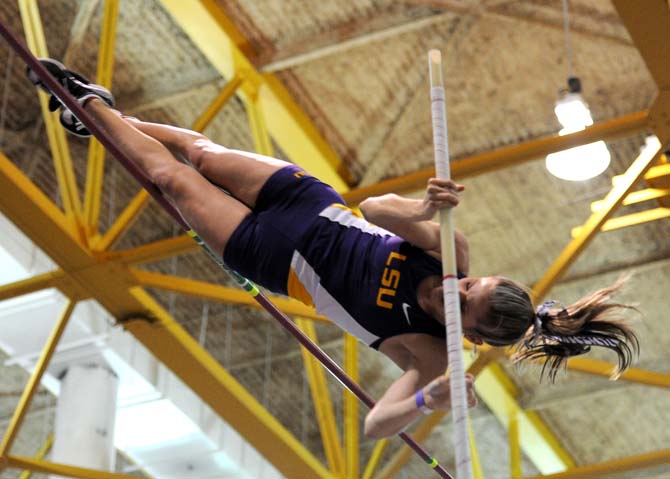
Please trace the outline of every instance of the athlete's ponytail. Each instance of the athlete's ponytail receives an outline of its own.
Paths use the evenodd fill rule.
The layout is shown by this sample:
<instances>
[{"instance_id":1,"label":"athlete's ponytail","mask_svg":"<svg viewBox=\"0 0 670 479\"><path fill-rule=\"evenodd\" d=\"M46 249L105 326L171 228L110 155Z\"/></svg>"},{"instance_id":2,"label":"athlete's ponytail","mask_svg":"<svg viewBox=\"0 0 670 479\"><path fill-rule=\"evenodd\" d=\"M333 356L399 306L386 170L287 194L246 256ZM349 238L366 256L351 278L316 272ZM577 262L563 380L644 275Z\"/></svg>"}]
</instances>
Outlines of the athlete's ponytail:
<instances>
[{"instance_id":1,"label":"athlete's ponytail","mask_svg":"<svg viewBox=\"0 0 670 479\"><path fill-rule=\"evenodd\" d=\"M545 302L536 310L525 287L503 277L489 296L489 322L477 326L476 331L485 342L494 346L504 346L517 344L517 351L512 358L516 362L531 359L544 359L542 377L546 373L551 381L555 380L556 374L569 357L586 353L593 346L605 347L617 353L618 364L612 375L613 379L631 365L634 356L639 350L638 340L634 332L624 321L623 311L636 308L629 305L608 302L610 295L620 289L627 279L621 279L611 286L597 291L564 308L556 306L554 301Z\"/></svg>"},{"instance_id":2,"label":"athlete's ponytail","mask_svg":"<svg viewBox=\"0 0 670 479\"><path fill-rule=\"evenodd\" d=\"M597 291L564 308L557 307L554 301L545 302L539 307L533 324L526 333L514 357L515 362L527 359L545 359L542 374L546 373L553 382L558 370L569 357L586 353L594 346L603 347L615 351L618 364L611 376L615 379L630 366L639 349L638 339L632 329L624 322L623 311L636 308L629 305L608 302L611 294L619 290L627 279L622 278L614 284Z\"/></svg>"}]
</instances>

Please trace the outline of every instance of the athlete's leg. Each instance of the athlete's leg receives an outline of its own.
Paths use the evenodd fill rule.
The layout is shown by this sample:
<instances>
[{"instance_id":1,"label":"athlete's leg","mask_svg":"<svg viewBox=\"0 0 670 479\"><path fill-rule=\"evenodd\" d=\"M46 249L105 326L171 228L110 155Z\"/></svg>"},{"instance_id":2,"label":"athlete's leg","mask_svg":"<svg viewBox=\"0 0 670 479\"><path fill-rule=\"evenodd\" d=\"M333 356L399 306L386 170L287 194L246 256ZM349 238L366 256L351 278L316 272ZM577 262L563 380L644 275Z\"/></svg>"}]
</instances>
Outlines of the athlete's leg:
<instances>
[{"instance_id":1,"label":"athlete's leg","mask_svg":"<svg viewBox=\"0 0 670 479\"><path fill-rule=\"evenodd\" d=\"M229 149L215 143L202 134L188 130L167 125L145 122L132 118L125 118L137 129L159 141L172 150L178 152L202 173L208 179L224 188L241 201L251 207L255 206L258 193L269 177L278 170L290 164L281 160L249 152Z\"/></svg>"},{"instance_id":2,"label":"athlete's leg","mask_svg":"<svg viewBox=\"0 0 670 479\"><path fill-rule=\"evenodd\" d=\"M162 143L133 127L131 123L123 119L97 98L87 101L85 108L98 124L112 136L123 153L132 161L137 164L165 195L171 199L186 221L215 252L222 254L229 238L250 210L238 200L227 195L191 167L178 161Z\"/></svg>"},{"instance_id":3,"label":"athlete's leg","mask_svg":"<svg viewBox=\"0 0 670 479\"><path fill-rule=\"evenodd\" d=\"M141 169L176 206L186 221L212 249L222 254L230 237L250 211L243 203L227 195L191 167L179 162L160 140L155 139L132 126L131 122L123 119L119 112L108 108L114 105L113 95L102 86L93 84L86 78L65 68L65 66L51 59L41 59L41 63L58 82L68 90L91 115L97 123L115 139L122 152ZM53 94L50 103L50 108L61 108L60 122L70 131L77 134L83 132L78 125L79 121ZM52 93L32 70L28 69L28 78L34 85Z\"/></svg>"}]
</instances>

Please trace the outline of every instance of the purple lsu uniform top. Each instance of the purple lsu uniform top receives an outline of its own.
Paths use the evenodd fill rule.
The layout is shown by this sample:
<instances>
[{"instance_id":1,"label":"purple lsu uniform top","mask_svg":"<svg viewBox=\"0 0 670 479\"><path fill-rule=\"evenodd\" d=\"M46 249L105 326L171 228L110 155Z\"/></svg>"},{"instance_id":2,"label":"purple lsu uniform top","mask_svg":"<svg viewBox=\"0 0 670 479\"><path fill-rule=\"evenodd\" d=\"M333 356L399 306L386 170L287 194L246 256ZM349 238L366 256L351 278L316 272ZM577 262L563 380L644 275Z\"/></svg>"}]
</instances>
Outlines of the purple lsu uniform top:
<instances>
[{"instance_id":1,"label":"purple lsu uniform top","mask_svg":"<svg viewBox=\"0 0 670 479\"><path fill-rule=\"evenodd\" d=\"M417 301L416 293L419 283L428 276L441 276L440 261L388 231L371 224L344 205L344 200L330 186L307 174L298 167L292 165L279 170L270 177L259 193L256 205L231 236L224 251L224 262L244 276L272 291L290 296L315 307L317 311L366 344L376 349L387 338L407 333L420 333L445 338L445 327L422 310Z\"/></svg>"}]
</instances>

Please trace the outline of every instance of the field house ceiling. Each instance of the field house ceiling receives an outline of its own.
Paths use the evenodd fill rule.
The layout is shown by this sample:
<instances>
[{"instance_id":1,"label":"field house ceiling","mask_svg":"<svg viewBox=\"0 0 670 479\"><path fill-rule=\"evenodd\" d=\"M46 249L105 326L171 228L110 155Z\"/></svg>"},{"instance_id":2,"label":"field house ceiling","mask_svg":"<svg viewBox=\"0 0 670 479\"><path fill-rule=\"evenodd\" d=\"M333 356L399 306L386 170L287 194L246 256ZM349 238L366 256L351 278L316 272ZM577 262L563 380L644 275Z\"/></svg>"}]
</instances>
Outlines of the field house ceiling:
<instances>
[{"instance_id":1,"label":"field house ceiling","mask_svg":"<svg viewBox=\"0 0 670 479\"><path fill-rule=\"evenodd\" d=\"M602 176L577 184L556 179L547 172L542 155L513 164L515 148L555 135L560 127L552 110L560 88L565 88L568 72L561 0L342 0L335 2L312 0L192 0L230 21L237 33L236 42L263 89L276 82L322 145L322 158L299 157L289 152L293 138L272 138L274 154L307 167L330 168L341 176L340 191L384 191L391 180L427 171L433 163L426 53L431 47L443 50L450 147L454 167L495 151L510 151L481 174L463 176L466 189L456 213L456 225L470 238L472 275L504 274L532 286L539 281L570 242L572 229L583 225L591 214L591 203L606 198L614 176L624 174L638 156L648 134L668 131L643 125L649 108L664 108L662 79L670 70L646 53L657 36L633 30L610 0L570 0L573 73L579 77L596 125L644 119L620 135L607 133L613 163ZM609 382L607 378L568 369L554 385L538 382L539 365L516 368L503 358L498 374L515 385L515 404L539 419L560 444L577 467L665 451L670 448L668 379L647 386L636 381ZM253 308L176 293L164 285L147 289L164 309L229 372L318 459L325 463L324 451L298 345L268 315ZM112 85L120 110L147 120L191 127L230 80L185 30L186 18L173 18L175 0L120 0ZM620 300L637 303L643 315L635 318L642 348L637 366L644 373L667 373L670 342L667 292L670 287L670 222L666 218L598 234L560 278L548 295L569 302L616 280L623 272L634 274ZM37 96L24 77L24 64L0 41L0 150L58 206L63 206ZM38 2L49 54L88 76L95 78L104 2L95 0L42 0ZM508 425L484 402L471 413L485 478L509 477ZM105 161L98 229L103 236L139 191L138 185L114 160ZM206 256L192 248L183 254L133 266L141 270L229 286L233 284ZM215 116L204 132L214 140L232 148L253 150L255 145L243 98L236 96ZM112 247L117 253L180 235L177 225L151 201L129 230ZM359 383L377 398L399 372L378 354L359 348ZM11 393L20 389L24 379L14 368L1 367L0 430L14 409ZM343 360L343 334L324 321L314 321L321 345L340 365ZM85 189L88 141L69 137L68 141L79 192ZM425 444L449 466L450 425L446 418ZM17 32L23 32L17 1L0 1L0 17ZM666 465L606 476L616 478L662 478L670 472ZM619 209L618 216L670 206L667 192L662 198ZM413 457L395 477L426 477L425 464ZM638 183L636 188L670 188L667 170ZM329 377L328 385L338 417L343 412L340 385ZM650 11L662 11L670 26L668 7L664 0L644 0ZM424 176L399 183L402 193L417 193ZM376 442L360 438L361 471ZM538 466L526 456L522 465L525 477L540 474ZM16 446L28 455L40 446L28 438ZM45 413L33 414L25 427L43 427ZM595 350L589 358L611 362L613 356ZM39 396L34 409L44 409L48 398ZM401 443L393 439L386 460Z\"/></svg>"}]
</instances>

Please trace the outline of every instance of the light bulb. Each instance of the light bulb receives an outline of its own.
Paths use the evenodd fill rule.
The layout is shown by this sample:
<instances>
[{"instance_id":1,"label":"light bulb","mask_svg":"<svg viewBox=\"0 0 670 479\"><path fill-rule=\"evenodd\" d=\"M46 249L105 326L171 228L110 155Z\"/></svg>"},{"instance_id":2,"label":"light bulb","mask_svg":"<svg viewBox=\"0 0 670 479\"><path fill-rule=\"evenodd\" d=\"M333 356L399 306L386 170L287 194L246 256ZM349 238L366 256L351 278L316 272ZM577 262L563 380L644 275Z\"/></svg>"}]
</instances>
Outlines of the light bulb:
<instances>
[{"instance_id":1,"label":"light bulb","mask_svg":"<svg viewBox=\"0 0 670 479\"><path fill-rule=\"evenodd\" d=\"M568 131L560 134L570 133L582 130L587 126L593 125L593 121L591 117L590 111L579 93L568 93L561 98L556 102L554 111L560 123Z\"/></svg>"},{"instance_id":2,"label":"light bulb","mask_svg":"<svg viewBox=\"0 0 670 479\"><path fill-rule=\"evenodd\" d=\"M548 155L545 161L546 166L552 175L565 180L574 181L583 181L594 177L602 173L610 165L611 155L604 141L599 141L575 147ZM554 110L559 121L563 127L559 132L560 136L580 131L593 124L592 118L588 107L578 92L571 92L563 95L556 103Z\"/></svg>"}]
</instances>

